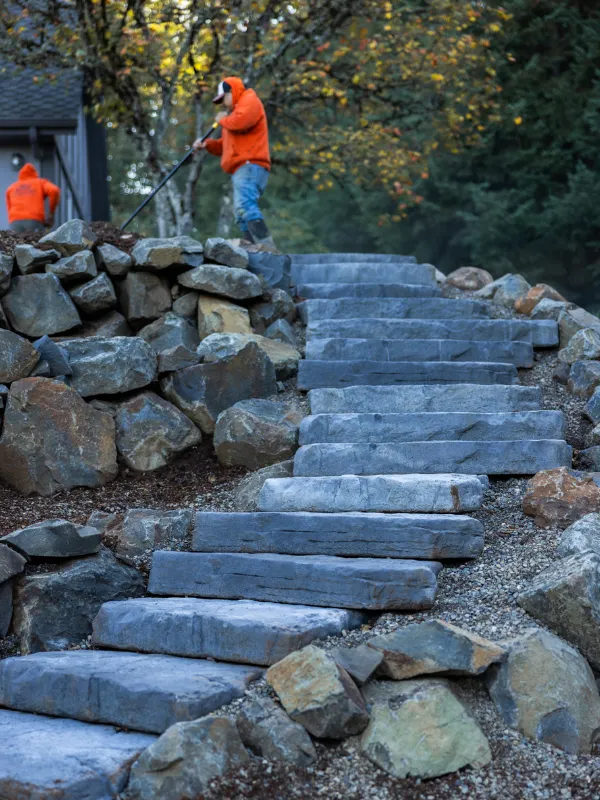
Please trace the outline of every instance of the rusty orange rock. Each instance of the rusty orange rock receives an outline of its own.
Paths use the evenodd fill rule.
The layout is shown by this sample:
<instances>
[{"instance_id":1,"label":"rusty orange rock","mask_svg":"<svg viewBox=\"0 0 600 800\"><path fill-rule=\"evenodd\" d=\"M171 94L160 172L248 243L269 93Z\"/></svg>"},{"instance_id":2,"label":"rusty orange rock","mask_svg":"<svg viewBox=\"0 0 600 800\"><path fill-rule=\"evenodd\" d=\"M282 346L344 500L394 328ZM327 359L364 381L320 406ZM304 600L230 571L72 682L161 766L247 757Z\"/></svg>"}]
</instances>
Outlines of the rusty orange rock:
<instances>
[{"instance_id":1,"label":"rusty orange rock","mask_svg":"<svg viewBox=\"0 0 600 800\"><path fill-rule=\"evenodd\" d=\"M565 298L555 289L543 283L535 286L530 289L525 296L518 298L515 303L515 310L520 314L530 315L539 302L544 299L549 299L557 301L566 302Z\"/></svg>"},{"instance_id":2,"label":"rusty orange rock","mask_svg":"<svg viewBox=\"0 0 600 800\"><path fill-rule=\"evenodd\" d=\"M588 513L600 511L600 488L595 483L591 475L574 471L564 467L537 473L529 482L523 501L523 513L534 518L535 524L539 527L549 527L555 525L563 529Z\"/></svg>"}]
</instances>

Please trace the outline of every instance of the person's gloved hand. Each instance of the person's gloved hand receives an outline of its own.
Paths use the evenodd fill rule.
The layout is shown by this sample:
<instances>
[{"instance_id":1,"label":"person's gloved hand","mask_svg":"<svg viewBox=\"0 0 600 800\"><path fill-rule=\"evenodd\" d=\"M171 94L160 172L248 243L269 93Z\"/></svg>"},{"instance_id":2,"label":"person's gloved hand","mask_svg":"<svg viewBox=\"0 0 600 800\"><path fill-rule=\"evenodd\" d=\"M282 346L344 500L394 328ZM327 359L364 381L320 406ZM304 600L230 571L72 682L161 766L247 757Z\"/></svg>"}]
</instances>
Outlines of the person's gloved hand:
<instances>
[{"instance_id":1,"label":"person's gloved hand","mask_svg":"<svg viewBox=\"0 0 600 800\"><path fill-rule=\"evenodd\" d=\"M222 119L223 119L228 116L228 112L224 111L222 111L217 114L215 119L217 123L220 123Z\"/></svg>"},{"instance_id":2,"label":"person's gloved hand","mask_svg":"<svg viewBox=\"0 0 600 800\"><path fill-rule=\"evenodd\" d=\"M206 142L201 140L202 139L198 139L193 143L192 148L196 151L201 150L205 150L206 148Z\"/></svg>"}]
</instances>

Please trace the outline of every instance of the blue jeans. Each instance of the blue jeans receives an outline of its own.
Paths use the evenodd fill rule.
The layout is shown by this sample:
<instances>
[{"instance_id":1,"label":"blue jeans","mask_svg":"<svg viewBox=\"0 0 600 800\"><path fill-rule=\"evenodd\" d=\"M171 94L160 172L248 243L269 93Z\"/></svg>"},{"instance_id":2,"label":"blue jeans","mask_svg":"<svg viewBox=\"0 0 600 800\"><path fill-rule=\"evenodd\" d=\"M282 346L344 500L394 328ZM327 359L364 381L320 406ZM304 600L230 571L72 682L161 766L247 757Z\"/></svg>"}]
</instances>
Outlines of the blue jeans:
<instances>
[{"instance_id":1,"label":"blue jeans","mask_svg":"<svg viewBox=\"0 0 600 800\"><path fill-rule=\"evenodd\" d=\"M256 164L247 163L236 170L232 177L234 196L234 210L237 224L246 237L248 233L247 223L255 220L264 219L258 205L258 200L264 192L268 182L269 174L268 170Z\"/></svg>"}]
</instances>

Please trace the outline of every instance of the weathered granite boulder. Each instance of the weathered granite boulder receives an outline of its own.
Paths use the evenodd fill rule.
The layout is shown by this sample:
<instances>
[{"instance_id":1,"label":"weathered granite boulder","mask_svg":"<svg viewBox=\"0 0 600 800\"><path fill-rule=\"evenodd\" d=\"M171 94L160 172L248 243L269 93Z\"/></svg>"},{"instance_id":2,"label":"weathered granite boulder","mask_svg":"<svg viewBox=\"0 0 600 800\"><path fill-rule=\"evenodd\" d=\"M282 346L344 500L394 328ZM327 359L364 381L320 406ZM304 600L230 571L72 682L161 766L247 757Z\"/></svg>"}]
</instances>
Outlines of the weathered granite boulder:
<instances>
[{"instance_id":1,"label":"weathered granite boulder","mask_svg":"<svg viewBox=\"0 0 600 800\"><path fill-rule=\"evenodd\" d=\"M250 320L253 328L256 333L263 334L272 323L279 319L285 319L289 322L293 322L296 316L296 306L292 297L281 289L273 289L268 292L269 298L268 300L252 305L250 309Z\"/></svg>"},{"instance_id":2,"label":"weathered granite boulder","mask_svg":"<svg viewBox=\"0 0 600 800\"><path fill-rule=\"evenodd\" d=\"M44 336L32 343L42 360L47 362L51 376L64 376L71 375L72 371L69 363L67 351L47 336Z\"/></svg>"},{"instance_id":3,"label":"weathered granite boulder","mask_svg":"<svg viewBox=\"0 0 600 800\"><path fill-rule=\"evenodd\" d=\"M194 510L190 508L182 508L170 511L142 508L128 510L121 522L115 522L109 525L110 536L115 544L115 551L120 558L127 563L134 563L146 554L156 549L181 549L184 545L189 534Z\"/></svg>"},{"instance_id":4,"label":"weathered granite boulder","mask_svg":"<svg viewBox=\"0 0 600 800\"><path fill-rule=\"evenodd\" d=\"M371 678L378 668L383 660L383 655L380 651L368 646L364 643L355 647L337 647L329 652L339 666L346 670L350 676L358 686L363 686Z\"/></svg>"},{"instance_id":5,"label":"weathered granite boulder","mask_svg":"<svg viewBox=\"0 0 600 800\"><path fill-rule=\"evenodd\" d=\"M96 248L95 255L97 265L108 272L112 277L123 277L130 271L132 264L132 259L128 254L111 244L107 243Z\"/></svg>"},{"instance_id":6,"label":"weathered granite boulder","mask_svg":"<svg viewBox=\"0 0 600 800\"><path fill-rule=\"evenodd\" d=\"M287 344L297 349L297 341L292 327L288 321L284 319L279 319L269 325L264 334L267 338Z\"/></svg>"},{"instance_id":7,"label":"weathered granite boulder","mask_svg":"<svg viewBox=\"0 0 600 800\"><path fill-rule=\"evenodd\" d=\"M191 321L173 312L169 312L138 331L138 336L148 342L158 356L158 372L163 373L173 371L199 363L201 359L196 352L199 341L198 331Z\"/></svg>"},{"instance_id":8,"label":"weathered granite boulder","mask_svg":"<svg viewBox=\"0 0 600 800\"><path fill-rule=\"evenodd\" d=\"M73 329L81 323L76 307L56 276L49 274L34 274L13 278L9 290L2 300L4 310L13 329L30 337L39 337L45 334L50 335Z\"/></svg>"},{"instance_id":9,"label":"weathered granite boulder","mask_svg":"<svg viewBox=\"0 0 600 800\"><path fill-rule=\"evenodd\" d=\"M239 402L219 415L214 430L214 445L217 456L221 463L228 466L243 466L253 470L280 462L292 457L298 447L298 432L300 423L305 415L300 409L265 399L251 399Z\"/></svg>"},{"instance_id":10,"label":"weathered granite boulder","mask_svg":"<svg viewBox=\"0 0 600 800\"><path fill-rule=\"evenodd\" d=\"M574 649L552 634L542 630L536 630L507 643L508 656L505 662L490 669L487 674L489 690L498 712L506 724L517 729L530 739L547 743L573 754L589 754L598 736L598 721L600 717L600 698L593 674L585 659Z\"/></svg>"},{"instance_id":11,"label":"weathered granite boulder","mask_svg":"<svg viewBox=\"0 0 600 800\"><path fill-rule=\"evenodd\" d=\"M249 314L247 310L233 303L217 297L199 294L197 304L197 319L199 336L201 340L214 333L252 333Z\"/></svg>"},{"instance_id":12,"label":"weathered granite boulder","mask_svg":"<svg viewBox=\"0 0 600 800\"><path fill-rule=\"evenodd\" d=\"M586 406L586 413L590 420L595 424L600 423L600 388L596 388L593 393Z\"/></svg>"},{"instance_id":13,"label":"weathered granite boulder","mask_svg":"<svg viewBox=\"0 0 600 800\"><path fill-rule=\"evenodd\" d=\"M83 250L73 255L59 260L54 263L47 263L45 267L45 271L55 275L64 283L72 282L84 279L95 278L98 274L95 258L91 251L87 250Z\"/></svg>"},{"instance_id":14,"label":"weathered granite boulder","mask_svg":"<svg viewBox=\"0 0 600 800\"><path fill-rule=\"evenodd\" d=\"M447 283L461 290L468 291L475 291L481 289L489 284L493 283L493 276L484 269L468 266L459 268L451 272L445 279Z\"/></svg>"},{"instance_id":15,"label":"weathered granite boulder","mask_svg":"<svg viewBox=\"0 0 600 800\"><path fill-rule=\"evenodd\" d=\"M492 299L497 303L512 309L516 301L523 296L527 294L531 287L523 276L516 274L506 274L476 292L476 296L486 299Z\"/></svg>"},{"instance_id":16,"label":"weathered granite boulder","mask_svg":"<svg viewBox=\"0 0 600 800\"><path fill-rule=\"evenodd\" d=\"M117 473L114 420L109 416L99 412L87 405L76 392L63 383L41 378L28 378L12 384L4 417L3 433L0 442L0 477L12 486L25 494L35 493L46 495L78 486L100 486L115 478Z\"/></svg>"},{"instance_id":17,"label":"weathered granite boulder","mask_svg":"<svg viewBox=\"0 0 600 800\"><path fill-rule=\"evenodd\" d=\"M92 527L78 525L63 519L52 519L37 523L17 530L3 537L0 541L11 546L28 558L39 559L72 558L96 553L100 550L101 542L101 535L99 531Z\"/></svg>"},{"instance_id":18,"label":"weathered granite boulder","mask_svg":"<svg viewBox=\"0 0 600 800\"><path fill-rule=\"evenodd\" d=\"M0 297L4 295L9 289L13 271L13 257L6 253L0 251Z\"/></svg>"},{"instance_id":19,"label":"weathered granite boulder","mask_svg":"<svg viewBox=\"0 0 600 800\"><path fill-rule=\"evenodd\" d=\"M8 330L0 329L0 382L9 383L28 376L39 360L39 353L29 341Z\"/></svg>"},{"instance_id":20,"label":"weathered granite boulder","mask_svg":"<svg viewBox=\"0 0 600 800\"><path fill-rule=\"evenodd\" d=\"M261 296L263 292L260 280L246 269L241 269L205 264L178 276L178 281L181 285L194 290L211 294L221 295L236 300L246 300Z\"/></svg>"},{"instance_id":21,"label":"weathered granite boulder","mask_svg":"<svg viewBox=\"0 0 600 800\"><path fill-rule=\"evenodd\" d=\"M600 557L600 513L590 513L581 518L564 530L556 550L557 554L562 557L581 554L590 550Z\"/></svg>"},{"instance_id":22,"label":"weathered granite boulder","mask_svg":"<svg viewBox=\"0 0 600 800\"><path fill-rule=\"evenodd\" d=\"M273 288L279 288L289 293L291 288L291 258L287 255L276 254L269 252L254 252L248 251L249 262L248 267L249 271L258 276L264 284Z\"/></svg>"},{"instance_id":23,"label":"weathered granite boulder","mask_svg":"<svg viewBox=\"0 0 600 800\"><path fill-rule=\"evenodd\" d=\"M106 273L100 273L97 277L90 281L77 286L69 291L70 296L78 309L85 314L96 314L112 310L117 306L117 299L114 287L111 280Z\"/></svg>"},{"instance_id":24,"label":"weathered granite boulder","mask_svg":"<svg viewBox=\"0 0 600 800\"><path fill-rule=\"evenodd\" d=\"M135 337L117 337L109 338L92 337L81 339L70 339L63 341L62 345L68 353L72 374L67 379L67 383L83 397L108 394L117 394L141 388L153 382L157 375L157 357L151 346L142 339Z\"/></svg>"},{"instance_id":25,"label":"weathered granite boulder","mask_svg":"<svg viewBox=\"0 0 600 800\"><path fill-rule=\"evenodd\" d=\"M78 219L72 219L60 226L55 230L42 237L39 241L40 244L47 244L55 248L64 256L70 256L77 252L91 248L96 242L96 237L89 226L85 221Z\"/></svg>"},{"instance_id":26,"label":"weathered granite boulder","mask_svg":"<svg viewBox=\"0 0 600 800\"><path fill-rule=\"evenodd\" d=\"M550 286L542 283L536 285L529 290L525 296L516 300L515 305L515 309L519 314L530 315L536 306L543 300L550 300L560 302L566 302L565 298L556 290Z\"/></svg>"},{"instance_id":27,"label":"weathered granite boulder","mask_svg":"<svg viewBox=\"0 0 600 800\"><path fill-rule=\"evenodd\" d=\"M187 265L189 261L188 255L202 256L203 250L202 244L188 236L177 236L169 238L150 238L140 239L135 245L132 251L132 257L134 264L138 267L160 271L173 266ZM199 262L202 263L202 257Z\"/></svg>"},{"instance_id":28,"label":"weathered granite boulder","mask_svg":"<svg viewBox=\"0 0 600 800\"><path fill-rule=\"evenodd\" d=\"M538 473L528 482L526 493L523 499L523 513L534 518L534 523L540 527L547 527L555 525L564 529L587 513L600 511L600 488L595 483L591 474L579 473L564 467Z\"/></svg>"},{"instance_id":29,"label":"weathered granite boulder","mask_svg":"<svg viewBox=\"0 0 600 800\"><path fill-rule=\"evenodd\" d=\"M558 352L558 359L570 365L577 361L580 361L600 358L600 332L593 329L582 329L572 336L567 346Z\"/></svg>"},{"instance_id":30,"label":"weathered granite boulder","mask_svg":"<svg viewBox=\"0 0 600 800\"><path fill-rule=\"evenodd\" d=\"M48 250L42 250L32 245L26 244L20 244L15 246L15 259L19 272L23 275L25 275L40 271L48 264L58 261L60 254L57 250L52 249Z\"/></svg>"},{"instance_id":31,"label":"weathered granite boulder","mask_svg":"<svg viewBox=\"0 0 600 800\"><path fill-rule=\"evenodd\" d=\"M580 451L579 452L579 463L582 468L592 470L596 472L600 472L600 446L594 444ZM599 430L596 435L600 434L600 430Z\"/></svg>"},{"instance_id":32,"label":"weathered granite boulder","mask_svg":"<svg viewBox=\"0 0 600 800\"><path fill-rule=\"evenodd\" d=\"M197 355L207 363L221 360L238 353L251 342L255 342L259 349L273 362L278 380L283 380L296 374L301 354L296 348L284 343L272 340L258 334L230 333L212 334L203 339L196 351Z\"/></svg>"},{"instance_id":33,"label":"weathered granite boulder","mask_svg":"<svg viewBox=\"0 0 600 800\"><path fill-rule=\"evenodd\" d=\"M316 752L309 735L301 725L291 720L281 708L269 698L259 697L244 707L236 719L237 730L244 745L256 755L271 761L284 762L301 767L308 766L316 760Z\"/></svg>"},{"instance_id":34,"label":"weathered granite boulder","mask_svg":"<svg viewBox=\"0 0 600 800\"><path fill-rule=\"evenodd\" d=\"M206 259L229 267L244 269L248 268L249 261L247 252L242 248L233 244L222 238L217 237L207 239L204 247L204 251Z\"/></svg>"},{"instance_id":35,"label":"weathered granite boulder","mask_svg":"<svg viewBox=\"0 0 600 800\"><path fill-rule=\"evenodd\" d=\"M573 335L583 329L590 328L600 332L600 318L586 311L582 308L575 306L571 306L561 312L558 319L560 338L560 348L566 347Z\"/></svg>"},{"instance_id":36,"label":"weathered granite boulder","mask_svg":"<svg viewBox=\"0 0 600 800\"><path fill-rule=\"evenodd\" d=\"M289 478L293 476L293 458L261 469L250 473L241 480L236 489L235 505L238 511L254 512L258 510L258 499L261 491L266 481L271 478Z\"/></svg>"},{"instance_id":37,"label":"weathered granite boulder","mask_svg":"<svg viewBox=\"0 0 600 800\"><path fill-rule=\"evenodd\" d=\"M19 553L5 544L0 543L0 584L3 584L15 576L23 572L27 562L25 558Z\"/></svg>"},{"instance_id":38,"label":"weathered granite boulder","mask_svg":"<svg viewBox=\"0 0 600 800\"><path fill-rule=\"evenodd\" d=\"M561 312L568 309L571 304L549 299L543 299L535 305L530 315L531 319L536 320L540 320L549 319L558 321Z\"/></svg>"},{"instance_id":39,"label":"weathered granite boulder","mask_svg":"<svg viewBox=\"0 0 600 800\"><path fill-rule=\"evenodd\" d=\"M124 314L128 321L136 327L140 327L158 318L164 313L170 309L172 301L168 282L156 275L145 272L129 272L125 278L117 287L117 294Z\"/></svg>"},{"instance_id":40,"label":"weathered granite boulder","mask_svg":"<svg viewBox=\"0 0 600 800\"><path fill-rule=\"evenodd\" d=\"M192 318L196 321L197 315L198 301L199 293L192 291L184 294L177 298L173 303L172 309L174 313L186 318Z\"/></svg>"},{"instance_id":41,"label":"weathered granite boulder","mask_svg":"<svg viewBox=\"0 0 600 800\"><path fill-rule=\"evenodd\" d=\"M363 754L385 771L397 778L431 778L457 771L466 766L480 767L492 761L488 740L468 709L456 696L447 682L439 679L425 679L386 683L370 683L362 690L370 715L370 721L360 740L360 749Z\"/></svg>"},{"instance_id":42,"label":"weathered granite boulder","mask_svg":"<svg viewBox=\"0 0 600 800\"><path fill-rule=\"evenodd\" d=\"M600 362L580 360L576 361L572 364L568 382L568 388L571 393L583 399L590 399L593 394L595 389L600 385Z\"/></svg>"},{"instance_id":43,"label":"weathered granite boulder","mask_svg":"<svg viewBox=\"0 0 600 800\"><path fill-rule=\"evenodd\" d=\"M122 336L131 336L132 332L124 316L119 311L111 311L106 314L92 320L87 321L84 326L81 333L82 337L95 337L110 338Z\"/></svg>"},{"instance_id":44,"label":"weathered granite boulder","mask_svg":"<svg viewBox=\"0 0 600 800\"><path fill-rule=\"evenodd\" d=\"M131 800L179 800L203 797L212 781L231 772L236 772L250 761L234 724L226 718L210 718L174 724L155 742L142 753L132 766L128 790Z\"/></svg>"},{"instance_id":45,"label":"weathered granite boulder","mask_svg":"<svg viewBox=\"0 0 600 800\"><path fill-rule=\"evenodd\" d=\"M237 354L214 363L201 364L171 373L161 381L161 389L164 395L187 415L204 433L212 434L219 414L239 401L257 397L264 397L276 393L277 387L274 367L270 359L263 354L255 343L251 342Z\"/></svg>"},{"instance_id":46,"label":"weathered granite boulder","mask_svg":"<svg viewBox=\"0 0 600 800\"><path fill-rule=\"evenodd\" d=\"M267 682L272 686L290 717L301 724L315 737L339 739L362 732L369 720L364 701L358 689L344 669L339 666L332 657L315 646L310 645L292 654L270 667L267 673Z\"/></svg>"},{"instance_id":47,"label":"weathered granite boulder","mask_svg":"<svg viewBox=\"0 0 600 800\"><path fill-rule=\"evenodd\" d=\"M141 472L152 471L166 465L178 454L200 443L202 437L199 429L178 408L152 392L146 391L118 405L115 419L116 427L116 444L118 453L129 468Z\"/></svg>"}]
</instances>

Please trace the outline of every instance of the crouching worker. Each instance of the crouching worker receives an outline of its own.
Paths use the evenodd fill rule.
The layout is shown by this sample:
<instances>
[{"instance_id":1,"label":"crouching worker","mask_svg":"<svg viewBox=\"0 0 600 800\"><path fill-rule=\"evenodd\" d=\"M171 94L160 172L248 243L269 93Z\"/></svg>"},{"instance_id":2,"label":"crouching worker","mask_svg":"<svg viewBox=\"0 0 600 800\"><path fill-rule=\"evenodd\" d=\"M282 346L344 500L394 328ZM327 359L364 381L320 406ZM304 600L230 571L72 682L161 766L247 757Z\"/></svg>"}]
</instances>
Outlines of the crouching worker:
<instances>
[{"instance_id":1,"label":"crouching worker","mask_svg":"<svg viewBox=\"0 0 600 800\"><path fill-rule=\"evenodd\" d=\"M10 185L6 192L6 199L10 229L18 233L37 232L42 232L53 224L54 215L60 199L60 188L48 180L39 177L38 172L32 163L26 163L20 170L18 180ZM46 198L48 202L48 211L46 207Z\"/></svg>"},{"instance_id":2,"label":"crouching worker","mask_svg":"<svg viewBox=\"0 0 600 800\"><path fill-rule=\"evenodd\" d=\"M263 104L253 89L246 89L241 79L237 77L229 77L220 83L213 103L223 105L224 109L215 117L222 129L222 136L218 139L208 139L203 143L198 139L194 144L194 149L206 149L210 154L221 157L221 165L224 171L232 175L236 221L246 238L255 243L274 244L257 201L264 192L268 181L271 164L269 148L267 119Z\"/></svg>"}]
</instances>

